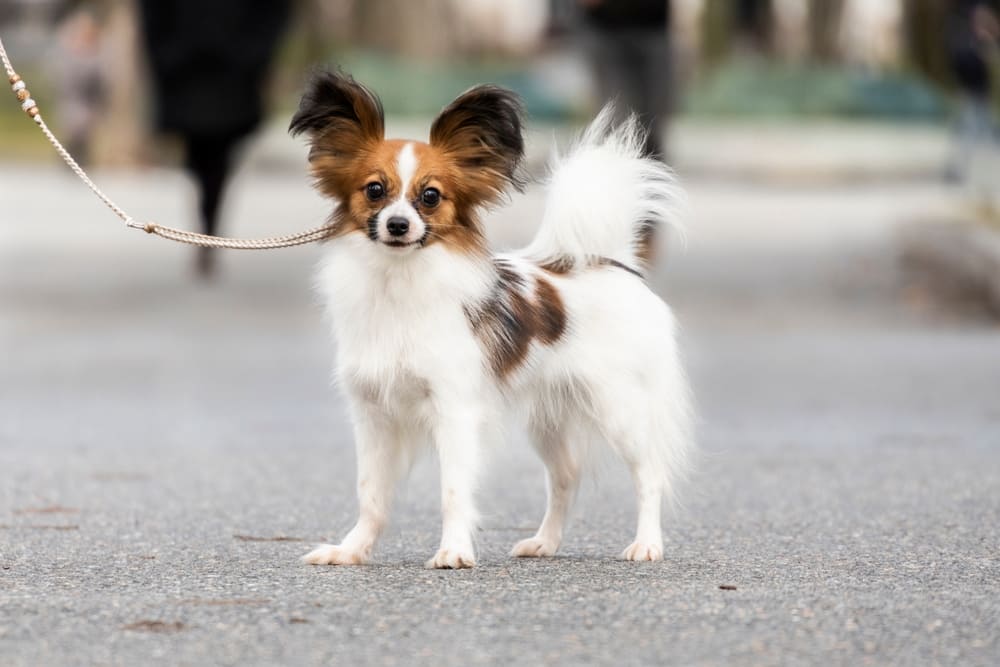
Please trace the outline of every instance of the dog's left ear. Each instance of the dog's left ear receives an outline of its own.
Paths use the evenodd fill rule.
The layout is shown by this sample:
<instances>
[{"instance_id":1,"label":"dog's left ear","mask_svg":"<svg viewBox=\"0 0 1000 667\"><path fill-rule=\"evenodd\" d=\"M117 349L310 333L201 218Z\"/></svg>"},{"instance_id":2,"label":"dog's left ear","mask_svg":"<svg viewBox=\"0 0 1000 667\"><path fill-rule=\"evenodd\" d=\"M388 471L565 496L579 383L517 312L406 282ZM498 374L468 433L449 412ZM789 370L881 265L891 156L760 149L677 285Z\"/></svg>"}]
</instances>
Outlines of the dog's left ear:
<instances>
[{"instance_id":1,"label":"dog's left ear","mask_svg":"<svg viewBox=\"0 0 1000 667\"><path fill-rule=\"evenodd\" d=\"M521 162L524 154L523 123L525 112L523 103L516 93L498 86L484 85L472 88L458 97L439 114L432 124L430 135L430 144L439 149L463 169L462 180L472 198L479 204L495 202L511 187L521 191L526 183L521 171Z\"/></svg>"},{"instance_id":2,"label":"dog's left ear","mask_svg":"<svg viewBox=\"0 0 1000 667\"><path fill-rule=\"evenodd\" d=\"M384 110L378 97L370 90L342 71L317 70L312 75L300 102L299 108L291 120L289 130L293 136L308 132L311 144L310 161L319 155L350 159L384 139Z\"/></svg>"}]
</instances>

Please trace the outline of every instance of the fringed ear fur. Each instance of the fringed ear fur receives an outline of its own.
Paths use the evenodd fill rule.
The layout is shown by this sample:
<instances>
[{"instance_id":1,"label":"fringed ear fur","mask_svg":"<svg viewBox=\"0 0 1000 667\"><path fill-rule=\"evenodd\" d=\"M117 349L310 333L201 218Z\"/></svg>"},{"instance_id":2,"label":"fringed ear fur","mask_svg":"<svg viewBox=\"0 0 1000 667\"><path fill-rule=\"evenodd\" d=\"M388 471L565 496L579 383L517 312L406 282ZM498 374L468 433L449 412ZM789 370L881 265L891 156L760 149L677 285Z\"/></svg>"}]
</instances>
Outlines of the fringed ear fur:
<instances>
[{"instance_id":1,"label":"fringed ear fur","mask_svg":"<svg viewBox=\"0 0 1000 667\"><path fill-rule=\"evenodd\" d=\"M525 111L521 99L513 92L497 86L483 85L471 89L459 96L438 115L431 127L430 143L455 162L462 170L462 184L470 198L480 204L492 203L499 199L512 187L520 192L526 183L520 168L525 148L522 132Z\"/></svg>"},{"instance_id":2,"label":"fringed ear fur","mask_svg":"<svg viewBox=\"0 0 1000 667\"><path fill-rule=\"evenodd\" d=\"M320 190L331 197L341 197L351 176L354 160L372 150L384 137L384 110L378 97L370 90L345 73L320 70L312 75L298 108L290 123L289 130L293 136L308 132L310 143L309 159Z\"/></svg>"},{"instance_id":3,"label":"fringed ear fur","mask_svg":"<svg viewBox=\"0 0 1000 667\"><path fill-rule=\"evenodd\" d=\"M340 154L348 151L336 139L347 139L347 149L359 139L366 141L381 141L384 136L384 111L380 100L373 92L345 73L321 70L314 73L308 83L296 113L292 118L289 129L293 136L306 132L310 134L314 150Z\"/></svg>"}]
</instances>

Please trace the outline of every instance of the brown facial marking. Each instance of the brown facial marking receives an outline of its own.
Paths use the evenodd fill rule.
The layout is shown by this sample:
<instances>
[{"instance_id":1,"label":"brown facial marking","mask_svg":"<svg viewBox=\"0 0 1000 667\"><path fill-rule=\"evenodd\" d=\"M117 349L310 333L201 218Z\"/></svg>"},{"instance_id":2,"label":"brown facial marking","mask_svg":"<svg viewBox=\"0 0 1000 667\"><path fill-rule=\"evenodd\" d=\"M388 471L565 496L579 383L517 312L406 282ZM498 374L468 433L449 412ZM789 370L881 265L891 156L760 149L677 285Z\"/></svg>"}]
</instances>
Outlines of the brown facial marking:
<instances>
[{"instance_id":1,"label":"brown facial marking","mask_svg":"<svg viewBox=\"0 0 1000 667\"><path fill-rule=\"evenodd\" d=\"M492 294L482 302L466 309L466 315L472 329L486 350L492 370L497 377L503 378L523 363L528 353L531 341L535 339L544 344L551 345L558 341L565 331L567 319L564 307L557 289L549 282L540 277L536 278L535 294L530 300L524 292L528 280L511 265L503 260L494 260L497 272L497 281Z\"/></svg>"},{"instance_id":2,"label":"brown facial marking","mask_svg":"<svg viewBox=\"0 0 1000 667\"><path fill-rule=\"evenodd\" d=\"M419 164L406 196L428 227L424 245L442 243L455 250L468 253L485 253L485 242L476 210L497 200L509 189L523 186L520 169L524 146L522 134L524 107L516 94L495 86L478 86L458 97L440 113L431 126L430 144L411 142ZM384 110L376 94L343 72L319 71L311 78L289 129L294 134L307 133L310 143L309 160L317 189L338 203L333 215L332 237L359 232L373 239L373 224L380 211L399 197L402 184L398 172L398 154L406 142L384 139ZM375 180L383 185L385 195L374 202L366 195L366 186ZM435 187L442 195L436 206L421 201L421 194L426 187Z\"/></svg>"},{"instance_id":3,"label":"brown facial marking","mask_svg":"<svg viewBox=\"0 0 1000 667\"><path fill-rule=\"evenodd\" d=\"M432 145L414 142L414 153L417 160L417 168L412 180L407 197L429 228L425 245L429 246L438 243L446 245L451 249L466 252L486 252L486 240L478 219L477 208L481 202L470 195L465 185L465 175L455 162L440 149ZM440 202L435 206L426 206L421 200L421 194L427 187L435 187L440 193Z\"/></svg>"}]
</instances>

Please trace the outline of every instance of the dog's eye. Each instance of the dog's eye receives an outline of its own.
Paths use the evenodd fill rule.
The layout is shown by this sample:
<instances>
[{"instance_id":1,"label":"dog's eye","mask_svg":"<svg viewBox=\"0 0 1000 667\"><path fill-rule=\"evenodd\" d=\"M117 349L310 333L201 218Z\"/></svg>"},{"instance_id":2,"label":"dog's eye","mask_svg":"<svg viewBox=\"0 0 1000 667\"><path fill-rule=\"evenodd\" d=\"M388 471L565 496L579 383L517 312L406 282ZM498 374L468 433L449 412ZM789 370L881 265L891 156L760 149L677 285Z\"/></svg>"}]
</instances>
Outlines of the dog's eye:
<instances>
[{"instance_id":1,"label":"dog's eye","mask_svg":"<svg viewBox=\"0 0 1000 667\"><path fill-rule=\"evenodd\" d=\"M435 188L426 188L421 195L421 201L424 206L431 208L437 206L441 198L440 192Z\"/></svg>"},{"instance_id":2,"label":"dog's eye","mask_svg":"<svg viewBox=\"0 0 1000 667\"><path fill-rule=\"evenodd\" d=\"M367 198L371 201L376 201L380 199L384 196L384 188L382 184L378 182L372 182L366 186L365 190Z\"/></svg>"}]
</instances>

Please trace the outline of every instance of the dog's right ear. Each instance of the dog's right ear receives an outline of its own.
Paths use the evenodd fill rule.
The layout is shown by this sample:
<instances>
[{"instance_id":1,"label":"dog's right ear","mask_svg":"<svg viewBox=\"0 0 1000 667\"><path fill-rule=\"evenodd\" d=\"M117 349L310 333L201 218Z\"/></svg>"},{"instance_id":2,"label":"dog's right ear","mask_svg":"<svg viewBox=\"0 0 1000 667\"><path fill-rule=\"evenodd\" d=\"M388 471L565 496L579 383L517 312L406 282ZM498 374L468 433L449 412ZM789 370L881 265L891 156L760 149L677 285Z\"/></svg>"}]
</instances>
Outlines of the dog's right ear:
<instances>
[{"instance_id":1,"label":"dog's right ear","mask_svg":"<svg viewBox=\"0 0 1000 667\"><path fill-rule=\"evenodd\" d=\"M350 159L384 139L384 112L381 102L374 93L345 73L320 70L311 76L297 110L290 123L289 131L294 136L307 132L310 140L309 162L314 162L320 157L345 158Z\"/></svg>"}]
</instances>

